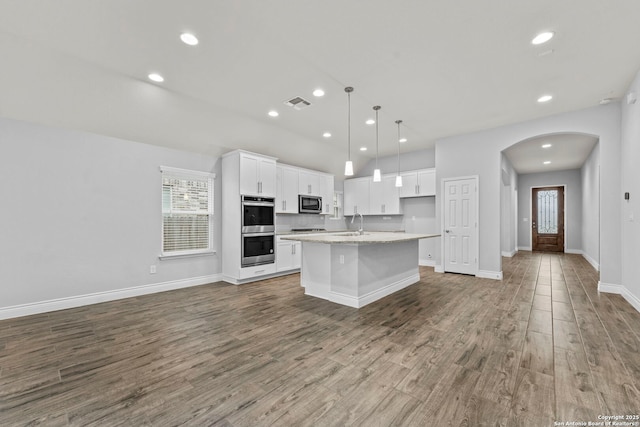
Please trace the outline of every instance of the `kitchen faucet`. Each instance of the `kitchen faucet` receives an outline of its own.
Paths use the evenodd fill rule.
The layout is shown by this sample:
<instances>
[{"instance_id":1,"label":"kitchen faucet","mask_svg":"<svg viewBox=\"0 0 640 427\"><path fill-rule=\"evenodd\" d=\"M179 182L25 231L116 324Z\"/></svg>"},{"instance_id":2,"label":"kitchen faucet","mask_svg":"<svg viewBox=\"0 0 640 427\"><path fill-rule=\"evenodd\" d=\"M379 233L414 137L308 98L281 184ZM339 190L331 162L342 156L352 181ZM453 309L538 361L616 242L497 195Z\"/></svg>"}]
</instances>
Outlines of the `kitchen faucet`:
<instances>
[{"instance_id":1,"label":"kitchen faucet","mask_svg":"<svg viewBox=\"0 0 640 427\"><path fill-rule=\"evenodd\" d=\"M364 234L363 227L363 216L361 213L357 212L352 216L351 225L354 222L356 215L360 215L361 222L360 227L360 228L358 231L359 234L362 235Z\"/></svg>"}]
</instances>

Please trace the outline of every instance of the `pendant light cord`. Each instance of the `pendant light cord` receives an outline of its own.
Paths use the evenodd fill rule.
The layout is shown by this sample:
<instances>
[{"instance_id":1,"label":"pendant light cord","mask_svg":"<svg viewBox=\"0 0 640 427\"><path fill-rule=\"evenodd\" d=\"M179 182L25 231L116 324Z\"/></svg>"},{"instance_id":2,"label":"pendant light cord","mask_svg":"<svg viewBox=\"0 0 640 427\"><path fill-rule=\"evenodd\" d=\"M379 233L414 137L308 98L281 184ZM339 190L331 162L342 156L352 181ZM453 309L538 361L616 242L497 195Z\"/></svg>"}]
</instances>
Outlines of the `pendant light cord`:
<instances>
[{"instance_id":1,"label":"pendant light cord","mask_svg":"<svg viewBox=\"0 0 640 427\"><path fill-rule=\"evenodd\" d=\"M399 176L400 162L400 125L402 122L402 120L397 120L396 123L398 128L397 133L398 133L397 152L397 173Z\"/></svg>"},{"instance_id":2,"label":"pendant light cord","mask_svg":"<svg viewBox=\"0 0 640 427\"><path fill-rule=\"evenodd\" d=\"M344 89L346 93L347 91L348 97L348 161L350 161L350 156L351 150L350 146L351 124L351 102L350 98L351 96L351 92L353 92L353 87L347 87Z\"/></svg>"},{"instance_id":3,"label":"pendant light cord","mask_svg":"<svg viewBox=\"0 0 640 427\"><path fill-rule=\"evenodd\" d=\"M379 139L378 134L378 111L382 108L379 106L374 106L373 109L375 110L375 114L376 118L375 117L376 125L376 169L378 169L378 156L379 150L378 151L379 142L378 144Z\"/></svg>"}]
</instances>

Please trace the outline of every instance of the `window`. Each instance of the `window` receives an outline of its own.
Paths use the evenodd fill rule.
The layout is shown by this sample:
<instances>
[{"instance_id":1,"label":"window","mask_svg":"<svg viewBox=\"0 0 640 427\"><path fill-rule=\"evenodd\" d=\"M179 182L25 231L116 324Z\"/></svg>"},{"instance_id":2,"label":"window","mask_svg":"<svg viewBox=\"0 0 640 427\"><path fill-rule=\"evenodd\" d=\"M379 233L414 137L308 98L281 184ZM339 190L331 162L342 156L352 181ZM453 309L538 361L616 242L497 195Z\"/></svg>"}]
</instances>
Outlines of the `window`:
<instances>
[{"instance_id":1,"label":"window","mask_svg":"<svg viewBox=\"0 0 640 427\"><path fill-rule=\"evenodd\" d=\"M162 257L181 256L214 253L213 238L214 174L167 167L161 167L162 177Z\"/></svg>"}]
</instances>

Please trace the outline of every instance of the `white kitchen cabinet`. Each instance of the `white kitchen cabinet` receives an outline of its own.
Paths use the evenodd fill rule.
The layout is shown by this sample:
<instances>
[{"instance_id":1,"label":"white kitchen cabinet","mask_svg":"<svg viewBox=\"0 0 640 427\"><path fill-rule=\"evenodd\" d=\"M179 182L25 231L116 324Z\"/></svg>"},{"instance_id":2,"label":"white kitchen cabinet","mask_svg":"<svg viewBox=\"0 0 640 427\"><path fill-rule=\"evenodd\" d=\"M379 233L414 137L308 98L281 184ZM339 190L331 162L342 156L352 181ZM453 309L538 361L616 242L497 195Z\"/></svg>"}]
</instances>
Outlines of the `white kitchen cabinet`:
<instances>
[{"instance_id":1,"label":"white kitchen cabinet","mask_svg":"<svg viewBox=\"0 0 640 427\"><path fill-rule=\"evenodd\" d=\"M288 240L283 240L279 237L277 237L276 258L276 271L279 272L290 270L300 269L301 265L301 242L290 241Z\"/></svg>"},{"instance_id":2,"label":"white kitchen cabinet","mask_svg":"<svg viewBox=\"0 0 640 427\"><path fill-rule=\"evenodd\" d=\"M364 215L369 215L370 195L370 183L371 179L369 176L365 178L360 178L345 180L344 185L344 216L351 216L357 213Z\"/></svg>"},{"instance_id":3,"label":"white kitchen cabinet","mask_svg":"<svg viewBox=\"0 0 640 427\"><path fill-rule=\"evenodd\" d=\"M333 203L334 183L334 179L333 175L322 175L321 178L321 184L320 189L322 200L322 214L333 214Z\"/></svg>"},{"instance_id":4,"label":"white kitchen cabinet","mask_svg":"<svg viewBox=\"0 0 640 427\"><path fill-rule=\"evenodd\" d=\"M320 190L323 175L312 171L300 170L299 173L299 181L298 190L299 194L304 195L308 195L321 196L321 188Z\"/></svg>"},{"instance_id":5,"label":"white kitchen cabinet","mask_svg":"<svg viewBox=\"0 0 640 427\"><path fill-rule=\"evenodd\" d=\"M276 197L276 163L274 159L252 154L240 152L240 193L243 195L248 195L270 197Z\"/></svg>"},{"instance_id":6,"label":"white kitchen cabinet","mask_svg":"<svg viewBox=\"0 0 640 427\"><path fill-rule=\"evenodd\" d=\"M276 213L289 213L298 214L298 178L299 176L298 169L293 167L282 165L277 165L276 172Z\"/></svg>"},{"instance_id":7,"label":"white kitchen cabinet","mask_svg":"<svg viewBox=\"0 0 640 427\"><path fill-rule=\"evenodd\" d=\"M371 181L370 186L370 192L369 215L390 215L401 214L400 197L399 189L395 185L396 175L384 175L379 183Z\"/></svg>"},{"instance_id":8,"label":"white kitchen cabinet","mask_svg":"<svg viewBox=\"0 0 640 427\"><path fill-rule=\"evenodd\" d=\"M426 169L402 173L403 185L400 190L400 197L403 198L414 197L435 196L436 191L435 169Z\"/></svg>"}]
</instances>

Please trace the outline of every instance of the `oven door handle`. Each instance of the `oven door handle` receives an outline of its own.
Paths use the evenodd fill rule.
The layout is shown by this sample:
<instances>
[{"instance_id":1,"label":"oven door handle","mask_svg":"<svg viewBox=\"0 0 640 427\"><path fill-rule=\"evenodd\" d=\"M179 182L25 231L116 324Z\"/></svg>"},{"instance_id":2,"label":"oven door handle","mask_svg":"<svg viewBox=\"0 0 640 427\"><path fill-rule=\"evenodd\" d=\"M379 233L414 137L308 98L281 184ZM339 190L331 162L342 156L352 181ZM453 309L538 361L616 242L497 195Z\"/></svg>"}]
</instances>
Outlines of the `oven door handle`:
<instances>
[{"instance_id":1,"label":"oven door handle","mask_svg":"<svg viewBox=\"0 0 640 427\"><path fill-rule=\"evenodd\" d=\"M264 233L243 233L242 236L245 237L258 237L271 236L275 236L275 233L271 232L266 232Z\"/></svg>"},{"instance_id":2,"label":"oven door handle","mask_svg":"<svg viewBox=\"0 0 640 427\"><path fill-rule=\"evenodd\" d=\"M243 202L243 206L249 206L268 207L274 207L275 205L275 203L271 202Z\"/></svg>"}]
</instances>

